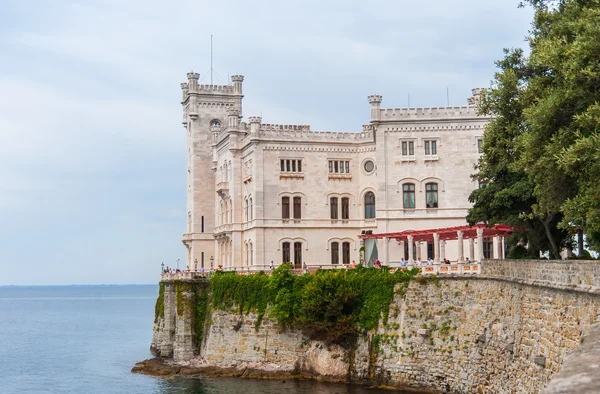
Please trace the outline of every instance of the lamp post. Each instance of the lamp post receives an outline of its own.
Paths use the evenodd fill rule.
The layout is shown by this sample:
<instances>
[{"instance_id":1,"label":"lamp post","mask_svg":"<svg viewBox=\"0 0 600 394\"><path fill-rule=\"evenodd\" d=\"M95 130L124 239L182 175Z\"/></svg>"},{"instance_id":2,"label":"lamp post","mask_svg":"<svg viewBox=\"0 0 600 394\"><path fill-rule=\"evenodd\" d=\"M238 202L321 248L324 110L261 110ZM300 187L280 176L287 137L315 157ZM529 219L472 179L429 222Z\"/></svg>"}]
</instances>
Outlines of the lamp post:
<instances>
[{"instance_id":1,"label":"lamp post","mask_svg":"<svg viewBox=\"0 0 600 394\"><path fill-rule=\"evenodd\" d=\"M214 256L211 256L210 259L210 266L212 272L214 268Z\"/></svg>"},{"instance_id":2,"label":"lamp post","mask_svg":"<svg viewBox=\"0 0 600 394\"><path fill-rule=\"evenodd\" d=\"M194 264L194 269L195 267L194 271L197 272L198 265L198 261L199 260L195 259Z\"/></svg>"},{"instance_id":3,"label":"lamp post","mask_svg":"<svg viewBox=\"0 0 600 394\"><path fill-rule=\"evenodd\" d=\"M176 259L176 266L178 270L179 268L179 263L180 259Z\"/></svg>"},{"instance_id":4,"label":"lamp post","mask_svg":"<svg viewBox=\"0 0 600 394\"><path fill-rule=\"evenodd\" d=\"M164 273L164 262L161 262L161 273Z\"/></svg>"}]
</instances>

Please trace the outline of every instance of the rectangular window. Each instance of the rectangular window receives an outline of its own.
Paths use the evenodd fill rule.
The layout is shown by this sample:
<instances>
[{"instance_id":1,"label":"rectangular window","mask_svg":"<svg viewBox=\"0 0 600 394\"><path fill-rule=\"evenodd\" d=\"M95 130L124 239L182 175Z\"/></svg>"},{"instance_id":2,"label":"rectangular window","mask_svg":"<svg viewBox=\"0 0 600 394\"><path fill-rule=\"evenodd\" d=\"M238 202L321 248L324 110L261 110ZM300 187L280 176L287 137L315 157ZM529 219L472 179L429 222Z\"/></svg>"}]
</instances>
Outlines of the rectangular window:
<instances>
[{"instance_id":1,"label":"rectangular window","mask_svg":"<svg viewBox=\"0 0 600 394\"><path fill-rule=\"evenodd\" d=\"M483 153L482 145L483 143L482 139L478 139L477 142L478 153Z\"/></svg>"},{"instance_id":2,"label":"rectangular window","mask_svg":"<svg viewBox=\"0 0 600 394\"><path fill-rule=\"evenodd\" d=\"M402 142L402 154L403 156L407 156L408 153L407 148L407 142Z\"/></svg>"},{"instance_id":3,"label":"rectangular window","mask_svg":"<svg viewBox=\"0 0 600 394\"><path fill-rule=\"evenodd\" d=\"M331 198L330 199L330 215L331 219L338 219L338 199L337 197L333 197Z\"/></svg>"},{"instance_id":4,"label":"rectangular window","mask_svg":"<svg viewBox=\"0 0 600 394\"><path fill-rule=\"evenodd\" d=\"M282 219L289 219L290 217L290 198L288 197L282 197Z\"/></svg>"},{"instance_id":5,"label":"rectangular window","mask_svg":"<svg viewBox=\"0 0 600 394\"><path fill-rule=\"evenodd\" d=\"M410 141L411 142L408 142L409 151L409 155L412 156L414 156L414 142Z\"/></svg>"},{"instance_id":6,"label":"rectangular window","mask_svg":"<svg viewBox=\"0 0 600 394\"><path fill-rule=\"evenodd\" d=\"M350 170L349 161L330 160L329 163L329 173L341 174L345 173L349 174Z\"/></svg>"},{"instance_id":7,"label":"rectangular window","mask_svg":"<svg viewBox=\"0 0 600 394\"><path fill-rule=\"evenodd\" d=\"M280 159L280 166L281 172L290 172L294 173L298 172L298 173L302 172L302 160L300 159Z\"/></svg>"},{"instance_id":8,"label":"rectangular window","mask_svg":"<svg viewBox=\"0 0 600 394\"><path fill-rule=\"evenodd\" d=\"M342 260L343 264L348 265L350 262L350 243L348 242L344 242L342 245Z\"/></svg>"},{"instance_id":9,"label":"rectangular window","mask_svg":"<svg viewBox=\"0 0 600 394\"><path fill-rule=\"evenodd\" d=\"M341 201L342 215L342 219L344 220L348 220L349 218L349 198L342 198Z\"/></svg>"},{"instance_id":10,"label":"rectangular window","mask_svg":"<svg viewBox=\"0 0 600 394\"><path fill-rule=\"evenodd\" d=\"M201 267L204 268L204 252L201 252Z\"/></svg>"},{"instance_id":11,"label":"rectangular window","mask_svg":"<svg viewBox=\"0 0 600 394\"><path fill-rule=\"evenodd\" d=\"M437 155L437 141L433 140L429 140L424 142L425 151L425 155Z\"/></svg>"},{"instance_id":12,"label":"rectangular window","mask_svg":"<svg viewBox=\"0 0 600 394\"><path fill-rule=\"evenodd\" d=\"M429 258L433 259L435 258L434 253L434 244L430 242L427 242L427 256L428 260Z\"/></svg>"},{"instance_id":13,"label":"rectangular window","mask_svg":"<svg viewBox=\"0 0 600 394\"><path fill-rule=\"evenodd\" d=\"M201 220L201 232L204 233L205 229L204 215L203 217L202 215Z\"/></svg>"},{"instance_id":14,"label":"rectangular window","mask_svg":"<svg viewBox=\"0 0 600 394\"><path fill-rule=\"evenodd\" d=\"M282 245L282 263L286 263L291 262L290 249L290 243L288 242L284 242Z\"/></svg>"},{"instance_id":15,"label":"rectangular window","mask_svg":"<svg viewBox=\"0 0 600 394\"><path fill-rule=\"evenodd\" d=\"M338 263L339 265L339 243L337 242L332 242L331 245L331 264L337 265Z\"/></svg>"},{"instance_id":16,"label":"rectangular window","mask_svg":"<svg viewBox=\"0 0 600 394\"><path fill-rule=\"evenodd\" d=\"M293 198L294 210L294 219L301 219L301 197L295 197Z\"/></svg>"}]
</instances>

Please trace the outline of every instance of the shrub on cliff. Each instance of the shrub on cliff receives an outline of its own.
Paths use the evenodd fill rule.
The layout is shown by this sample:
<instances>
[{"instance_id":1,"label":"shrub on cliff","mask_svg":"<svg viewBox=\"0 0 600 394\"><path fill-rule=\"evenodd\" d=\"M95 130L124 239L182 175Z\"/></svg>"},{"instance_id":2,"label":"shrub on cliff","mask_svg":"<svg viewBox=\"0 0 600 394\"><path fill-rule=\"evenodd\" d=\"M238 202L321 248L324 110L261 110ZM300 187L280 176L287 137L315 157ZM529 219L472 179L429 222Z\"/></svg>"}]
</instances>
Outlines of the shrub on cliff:
<instances>
[{"instance_id":1,"label":"shrub on cliff","mask_svg":"<svg viewBox=\"0 0 600 394\"><path fill-rule=\"evenodd\" d=\"M282 265L269 276L263 273L245 276L228 273L216 273L211 279L211 286L213 293L213 308L230 309L235 306L239 308L241 313L257 312L260 320L265 312L275 318L282 329L298 329L311 338L345 345L349 345L360 332L376 328L380 320L387 321L390 305L393 300L395 286L400 283L405 287L412 278L417 274L418 270L389 272L387 268L380 269L359 267L355 269L343 270L320 270L314 275L307 274L298 276L293 275L289 265Z\"/></svg>"}]
</instances>

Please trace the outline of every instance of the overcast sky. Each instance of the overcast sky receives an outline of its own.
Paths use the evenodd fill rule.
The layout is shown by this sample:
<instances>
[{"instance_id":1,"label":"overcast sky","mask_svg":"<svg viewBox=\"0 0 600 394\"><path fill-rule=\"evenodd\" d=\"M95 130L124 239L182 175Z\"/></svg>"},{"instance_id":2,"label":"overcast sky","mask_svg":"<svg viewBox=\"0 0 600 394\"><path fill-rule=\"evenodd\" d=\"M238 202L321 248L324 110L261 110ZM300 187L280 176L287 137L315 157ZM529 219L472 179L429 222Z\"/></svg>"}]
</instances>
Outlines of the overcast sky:
<instances>
[{"instance_id":1,"label":"overcast sky","mask_svg":"<svg viewBox=\"0 0 600 394\"><path fill-rule=\"evenodd\" d=\"M264 122L310 124L314 130L358 131L369 119L368 94L382 94L384 107L406 107L409 93L412 106L445 106L447 86L451 105L464 105L472 87L488 87L504 47L522 47L532 14L530 9L517 9L518 0L340 1L236 1L80 0L66 1L2 0L0 4L0 284L58 284L157 283L161 261L174 267L178 258L185 264L185 249L180 240L185 227L185 133L181 125L180 86L189 70L201 73L202 84L210 82L210 34L214 35L215 83L225 83L229 74L244 74L244 117L262 114Z\"/></svg>"}]
</instances>

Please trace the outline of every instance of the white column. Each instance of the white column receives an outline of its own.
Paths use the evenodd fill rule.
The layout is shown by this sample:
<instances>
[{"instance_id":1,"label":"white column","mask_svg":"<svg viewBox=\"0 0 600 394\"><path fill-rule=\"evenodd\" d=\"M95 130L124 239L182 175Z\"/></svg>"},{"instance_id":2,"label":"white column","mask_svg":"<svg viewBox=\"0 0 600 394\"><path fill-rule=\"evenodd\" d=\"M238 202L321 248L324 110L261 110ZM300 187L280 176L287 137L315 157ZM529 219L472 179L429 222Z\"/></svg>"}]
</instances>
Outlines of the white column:
<instances>
[{"instance_id":1,"label":"white column","mask_svg":"<svg viewBox=\"0 0 600 394\"><path fill-rule=\"evenodd\" d=\"M475 258L474 255L475 255L474 238L469 238L469 259L473 262Z\"/></svg>"},{"instance_id":2,"label":"white column","mask_svg":"<svg viewBox=\"0 0 600 394\"><path fill-rule=\"evenodd\" d=\"M477 261L480 262L483 260L483 255L484 257L483 250L483 228L477 228L477 238L478 242L477 253Z\"/></svg>"},{"instance_id":3,"label":"white column","mask_svg":"<svg viewBox=\"0 0 600 394\"><path fill-rule=\"evenodd\" d=\"M385 265L389 265L389 243L390 239L386 237L383 237L383 264Z\"/></svg>"},{"instance_id":4,"label":"white column","mask_svg":"<svg viewBox=\"0 0 600 394\"><path fill-rule=\"evenodd\" d=\"M405 254L405 241L398 241L401 252L400 254L403 259L408 260L406 255Z\"/></svg>"},{"instance_id":5,"label":"white column","mask_svg":"<svg viewBox=\"0 0 600 394\"><path fill-rule=\"evenodd\" d=\"M446 256L445 255L445 249L446 241L442 240L441 242L440 240L440 259L438 260L445 260Z\"/></svg>"},{"instance_id":6,"label":"white column","mask_svg":"<svg viewBox=\"0 0 600 394\"><path fill-rule=\"evenodd\" d=\"M507 258L506 257L504 254L506 249L505 248L505 237L503 236L500 237L501 241L501 253L502 253L500 258L503 259Z\"/></svg>"},{"instance_id":7,"label":"white column","mask_svg":"<svg viewBox=\"0 0 600 394\"><path fill-rule=\"evenodd\" d=\"M439 235L438 233L434 233L433 235L434 249L434 262L440 263L440 244Z\"/></svg>"},{"instance_id":8,"label":"white column","mask_svg":"<svg viewBox=\"0 0 600 394\"><path fill-rule=\"evenodd\" d=\"M421 261L421 242L415 242L416 250L416 257L417 261Z\"/></svg>"},{"instance_id":9,"label":"white column","mask_svg":"<svg viewBox=\"0 0 600 394\"><path fill-rule=\"evenodd\" d=\"M501 249L501 240L499 236L497 236L493 238L494 249L494 256L492 256L496 259L501 259L502 252Z\"/></svg>"},{"instance_id":10,"label":"white column","mask_svg":"<svg viewBox=\"0 0 600 394\"><path fill-rule=\"evenodd\" d=\"M408 235L408 262L410 263L414 263L413 254L413 250L414 246L413 237L412 235Z\"/></svg>"},{"instance_id":11,"label":"white column","mask_svg":"<svg viewBox=\"0 0 600 394\"><path fill-rule=\"evenodd\" d=\"M464 252L463 248L464 244L463 239L463 233L462 231L458 231L457 233L458 237L458 262L463 262L464 260Z\"/></svg>"}]
</instances>

